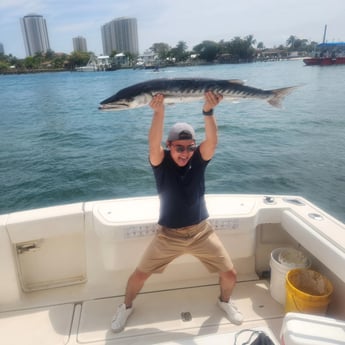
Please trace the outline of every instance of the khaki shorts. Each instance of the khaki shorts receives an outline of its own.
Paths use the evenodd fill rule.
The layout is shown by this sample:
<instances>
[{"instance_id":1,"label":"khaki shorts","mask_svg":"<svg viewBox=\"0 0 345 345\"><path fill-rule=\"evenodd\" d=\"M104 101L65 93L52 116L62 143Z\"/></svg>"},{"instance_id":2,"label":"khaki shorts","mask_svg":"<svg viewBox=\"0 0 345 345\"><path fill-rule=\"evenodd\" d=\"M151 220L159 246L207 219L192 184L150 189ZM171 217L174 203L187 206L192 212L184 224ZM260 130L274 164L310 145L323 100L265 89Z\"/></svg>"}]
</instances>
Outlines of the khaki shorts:
<instances>
[{"instance_id":1,"label":"khaki shorts","mask_svg":"<svg viewBox=\"0 0 345 345\"><path fill-rule=\"evenodd\" d=\"M163 272L167 265L176 258L184 254L190 254L196 257L205 265L209 272L225 272L233 268L233 264L230 257L219 238L208 221L202 221L201 223L192 226L176 229L172 229L160 226L155 236L150 244L147 248L137 268L142 272L147 273L159 273Z\"/></svg>"}]
</instances>

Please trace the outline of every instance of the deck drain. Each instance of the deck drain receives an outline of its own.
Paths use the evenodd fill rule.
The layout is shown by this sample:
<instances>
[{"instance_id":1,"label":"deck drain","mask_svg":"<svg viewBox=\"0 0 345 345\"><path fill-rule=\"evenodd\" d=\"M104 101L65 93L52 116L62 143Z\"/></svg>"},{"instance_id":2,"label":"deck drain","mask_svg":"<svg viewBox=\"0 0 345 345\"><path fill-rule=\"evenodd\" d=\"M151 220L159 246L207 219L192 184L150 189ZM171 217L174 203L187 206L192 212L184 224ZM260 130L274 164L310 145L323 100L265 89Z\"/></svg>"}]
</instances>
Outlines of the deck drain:
<instances>
[{"instance_id":1,"label":"deck drain","mask_svg":"<svg viewBox=\"0 0 345 345\"><path fill-rule=\"evenodd\" d=\"M192 320L192 316L190 312L181 312L181 318L183 322L187 322Z\"/></svg>"}]
</instances>

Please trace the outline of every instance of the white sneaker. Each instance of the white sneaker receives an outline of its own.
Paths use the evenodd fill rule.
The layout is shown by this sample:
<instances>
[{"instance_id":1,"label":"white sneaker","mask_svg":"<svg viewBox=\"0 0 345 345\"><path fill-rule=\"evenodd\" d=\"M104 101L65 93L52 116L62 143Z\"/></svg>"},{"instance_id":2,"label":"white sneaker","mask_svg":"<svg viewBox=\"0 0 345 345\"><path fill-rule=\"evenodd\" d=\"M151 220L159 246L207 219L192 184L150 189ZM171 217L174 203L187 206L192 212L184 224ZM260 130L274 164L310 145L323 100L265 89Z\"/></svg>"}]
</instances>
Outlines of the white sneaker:
<instances>
[{"instance_id":1,"label":"white sneaker","mask_svg":"<svg viewBox=\"0 0 345 345\"><path fill-rule=\"evenodd\" d=\"M231 322L237 325L238 325L242 324L243 320L243 316L242 314L233 303L232 303L230 299L229 302L222 302L219 298L218 301L218 306L226 313L229 320Z\"/></svg>"},{"instance_id":2,"label":"white sneaker","mask_svg":"<svg viewBox=\"0 0 345 345\"><path fill-rule=\"evenodd\" d=\"M123 304L119 305L111 323L111 328L113 332L121 332L124 328L127 320L133 311L133 307L129 308L126 308L126 306L123 302Z\"/></svg>"}]
</instances>

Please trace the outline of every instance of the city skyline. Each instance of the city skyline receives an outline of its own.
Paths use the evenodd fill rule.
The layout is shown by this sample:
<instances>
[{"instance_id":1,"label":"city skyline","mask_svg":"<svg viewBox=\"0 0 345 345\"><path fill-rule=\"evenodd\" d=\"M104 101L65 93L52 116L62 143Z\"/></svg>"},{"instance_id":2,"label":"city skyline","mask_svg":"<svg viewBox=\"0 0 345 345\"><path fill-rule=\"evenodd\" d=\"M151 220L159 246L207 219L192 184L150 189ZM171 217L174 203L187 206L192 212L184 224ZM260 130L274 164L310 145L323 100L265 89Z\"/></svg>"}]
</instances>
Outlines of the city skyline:
<instances>
[{"instance_id":1,"label":"city skyline","mask_svg":"<svg viewBox=\"0 0 345 345\"><path fill-rule=\"evenodd\" d=\"M33 56L37 53L45 53L49 50L51 50L49 42L49 37L47 28L47 24L45 19L42 15L36 14L29 14L20 19L20 21L26 54L26 56Z\"/></svg>"},{"instance_id":2,"label":"city skyline","mask_svg":"<svg viewBox=\"0 0 345 345\"><path fill-rule=\"evenodd\" d=\"M204 40L211 40L217 42L223 40L228 41L235 37L244 37L252 34L257 42L263 42L266 47L272 47L284 44L291 35L311 41L322 42L324 25L328 24L327 42L345 41L345 26L343 22L343 13L345 13L345 2L341 0L331 0L315 5L309 1L289 0L244 0L235 3L227 0L215 0L211 2L204 0L191 0L187 2L183 0L168 1L146 0L116 0L104 0L100 3L86 3L79 0L72 1L61 0L57 2L49 0L0 0L0 41L4 47L6 54L11 54L19 58L25 57L25 49L22 42L19 19L28 13L40 13L47 19L51 49L56 52L72 53L73 49L72 38L78 36L86 37L88 44L88 49L98 55L102 53L101 26L115 18L124 16L137 18L139 46L141 54L155 43L164 42L174 48L179 41L184 41L190 50Z\"/></svg>"},{"instance_id":3,"label":"city skyline","mask_svg":"<svg viewBox=\"0 0 345 345\"><path fill-rule=\"evenodd\" d=\"M139 55L138 37L137 18L119 17L101 26L101 31L103 50L103 55L111 55L112 51L123 52L130 52L128 53ZM45 53L50 49L49 38L46 20L41 14L29 14L20 19L21 26L25 49L27 57L33 56L37 53ZM78 36L72 38L74 52L87 52L87 42L86 37ZM0 48L4 51L4 46L0 43Z\"/></svg>"},{"instance_id":4,"label":"city skyline","mask_svg":"<svg viewBox=\"0 0 345 345\"><path fill-rule=\"evenodd\" d=\"M78 37L73 37L72 42L73 40L73 48L74 52L87 52L87 42L86 38L81 36L76 36Z\"/></svg>"},{"instance_id":5,"label":"city skyline","mask_svg":"<svg viewBox=\"0 0 345 345\"><path fill-rule=\"evenodd\" d=\"M128 52L132 54L139 54L138 35L137 20L136 18L120 17L113 20L101 26L101 32L102 36L103 54L106 55L110 55L114 50L118 53L123 53Z\"/></svg>"}]
</instances>

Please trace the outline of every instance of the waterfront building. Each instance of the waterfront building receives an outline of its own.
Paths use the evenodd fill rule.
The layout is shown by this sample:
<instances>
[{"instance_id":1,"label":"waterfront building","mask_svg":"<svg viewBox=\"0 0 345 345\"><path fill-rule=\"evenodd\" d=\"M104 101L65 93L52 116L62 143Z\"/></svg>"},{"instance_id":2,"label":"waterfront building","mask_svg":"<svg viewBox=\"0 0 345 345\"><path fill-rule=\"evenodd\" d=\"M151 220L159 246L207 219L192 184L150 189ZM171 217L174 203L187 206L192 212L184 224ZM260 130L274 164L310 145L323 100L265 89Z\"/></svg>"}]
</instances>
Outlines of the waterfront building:
<instances>
[{"instance_id":1,"label":"waterfront building","mask_svg":"<svg viewBox=\"0 0 345 345\"><path fill-rule=\"evenodd\" d=\"M4 47L2 43L0 43L0 54L5 54Z\"/></svg>"},{"instance_id":2,"label":"waterfront building","mask_svg":"<svg viewBox=\"0 0 345 345\"><path fill-rule=\"evenodd\" d=\"M26 53L27 56L33 56L37 53L46 53L50 48L47 26L46 21L41 15L33 14L29 14L20 19L21 23L21 27L23 36Z\"/></svg>"},{"instance_id":3,"label":"waterfront building","mask_svg":"<svg viewBox=\"0 0 345 345\"><path fill-rule=\"evenodd\" d=\"M81 36L78 36L73 38L73 46L74 52L87 52L87 42L85 38Z\"/></svg>"},{"instance_id":4,"label":"waterfront building","mask_svg":"<svg viewBox=\"0 0 345 345\"><path fill-rule=\"evenodd\" d=\"M114 50L118 53L126 53L128 52L135 55L139 55L137 22L136 18L121 17L113 20L111 22L107 23L101 27L103 50L104 55L110 55Z\"/></svg>"}]
</instances>

